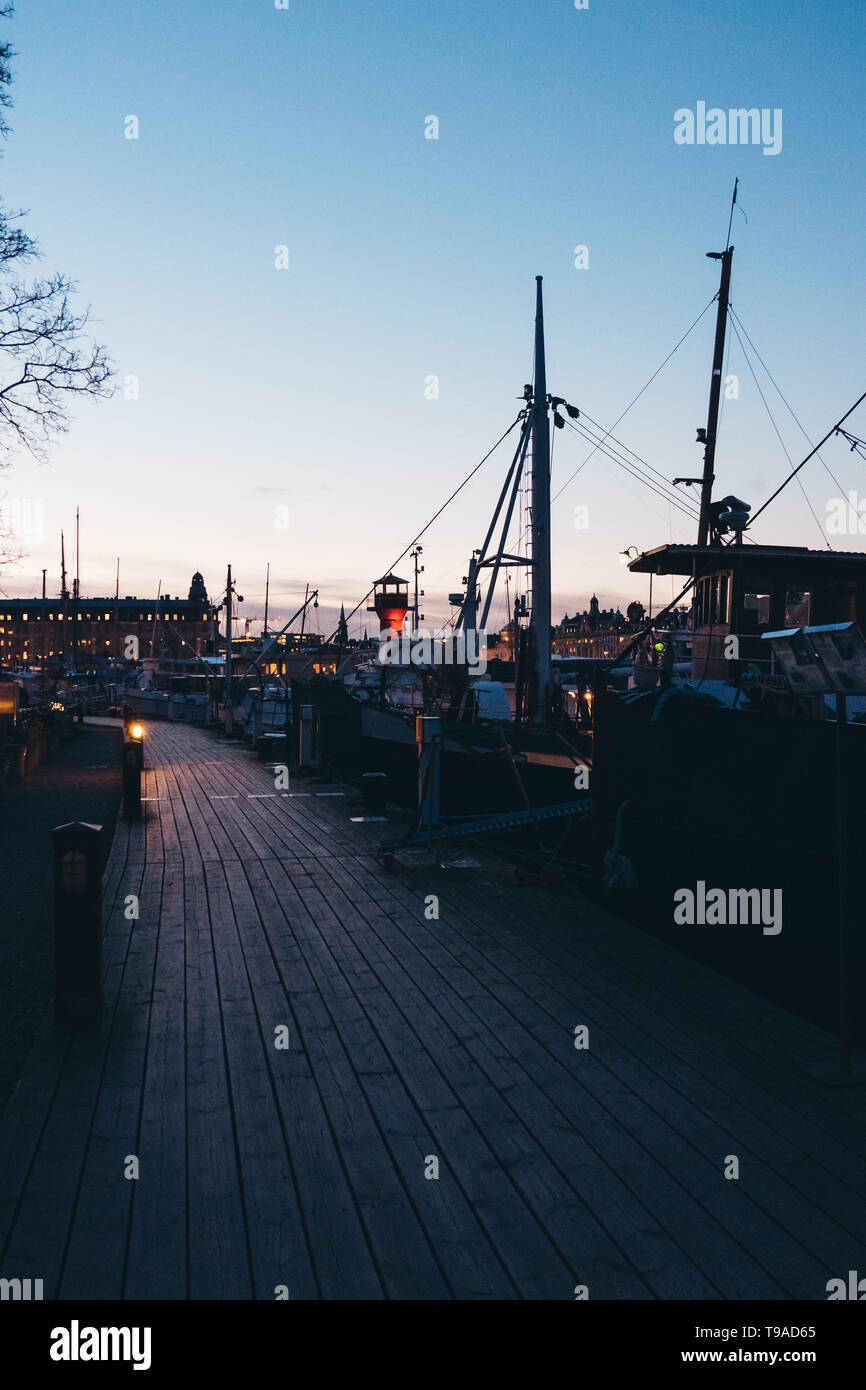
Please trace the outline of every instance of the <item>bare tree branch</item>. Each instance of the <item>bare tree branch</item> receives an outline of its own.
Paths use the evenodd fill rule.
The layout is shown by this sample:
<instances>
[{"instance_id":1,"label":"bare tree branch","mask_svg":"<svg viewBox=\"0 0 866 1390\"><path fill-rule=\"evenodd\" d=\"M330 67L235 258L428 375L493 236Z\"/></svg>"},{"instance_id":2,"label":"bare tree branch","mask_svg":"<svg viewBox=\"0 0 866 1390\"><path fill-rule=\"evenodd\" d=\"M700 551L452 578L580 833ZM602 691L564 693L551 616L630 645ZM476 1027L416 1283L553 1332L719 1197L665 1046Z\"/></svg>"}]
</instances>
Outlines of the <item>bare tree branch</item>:
<instances>
[{"instance_id":1,"label":"bare tree branch","mask_svg":"<svg viewBox=\"0 0 866 1390\"><path fill-rule=\"evenodd\" d=\"M19 226L24 213L7 209L0 200L0 470L8 465L11 456L20 446L42 460L50 443L68 428L68 405L76 396L107 397L114 393L109 383L113 372L104 347L85 340L90 310L75 311L70 301L76 287L67 276L57 273L43 279L24 280L19 270L41 256L38 242ZM9 134L4 111L10 107L11 60L15 53L8 43L0 40L0 138ZM0 20L11 18L13 5L0 3Z\"/></svg>"}]
</instances>

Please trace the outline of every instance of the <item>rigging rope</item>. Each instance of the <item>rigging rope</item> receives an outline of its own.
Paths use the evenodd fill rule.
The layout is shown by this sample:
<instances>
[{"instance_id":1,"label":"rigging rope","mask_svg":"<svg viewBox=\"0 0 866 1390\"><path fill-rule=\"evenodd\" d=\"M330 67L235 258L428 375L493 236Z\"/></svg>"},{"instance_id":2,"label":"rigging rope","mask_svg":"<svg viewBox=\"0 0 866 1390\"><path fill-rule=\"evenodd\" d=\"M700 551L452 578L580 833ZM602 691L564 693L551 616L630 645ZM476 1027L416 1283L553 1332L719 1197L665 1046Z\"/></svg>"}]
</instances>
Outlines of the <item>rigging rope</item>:
<instances>
[{"instance_id":1,"label":"rigging rope","mask_svg":"<svg viewBox=\"0 0 866 1390\"><path fill-rule=\"evenodd\" d=\"M688 511L694 519L698 520L699 510L684 494L677 493L662 473L628 446L617 440L610 432L606 432L603 440L599 441L599 448L608 441L613 441L619 451L630 454L637 461L639 465L644 466L656 475L665 490L665 497L670 503ZM600 423L593 420L586 411L581 410L581 418L587 420L595 429L602 431L604 427ZM631 467L637 467L631 464L627 458L622 461Z\"/></svg>"},{"instance_id":2,"label":"rigging rope","mask_svg":"<svg viewBox=\"0 0 866 1390\"><path fill-rule=\"evenodd\" d=\"M678 496L661 490L662 489L616 453L612 451L600 439L596 446L600 452L637 480L641 482L669 505L675 506L687 517L693 521L697 519L697 512L691 509L690 505ZM589 442L593 442L594 436L571 421L567 421L571 428Z\"/></svg>"},{"instance_id":3,"label":"rigging rope","mask_svg":"<svg viewBox=\"0 0 866 1390\"><path fill-rule=\"evenodd\" d=\"M792 458L785 444L768 403L765 397L743 342L736 322L732 322L733 330L753 379L756 388L767 413L777 438L791 468L794 467ZM805 489L802 480L798 477L797 482L804 499L828 549L833 549Z\"/></svg>"},{"instance_id":4,"label":"rigging rope","mask_svg":"<svg viewBox=\"0 0 866 1390\"><path fill-rule=\"evenodd\" d=\"M783 490L797 473L815 456L826 441L835 433L840 432L840 428L843 423L866 398L866 390L827 432L818 443L793 471L750 518L750 527L756 519L775 499Z\"/></svg>"},{"instance_id":5,"label":"rigging rope","mask_svg":"<svg viewBox=\"0 0 866 1390\"><path fill-rule=\"evenodd\" d=\"M793 409L783 394L753 342L739 316L731 307L730 312L743 334L774 388L806 440L811 445L812 441ZM838 489L842 491L842 486L825 461L819 454L819 460Z\"/></svg>"},{"instance_id":6,"label":"rigging rope","mask_svg":"<svg viewBox=\"0 0 866 1390\"><path fill-rule=\"evenodd\" d=\"M612 431L628 413L662 370L707 312L718 296L715 294L658 367L640 390L626 407L611 427ZM551 500L551 505L571 483L594 452L595 447Z\"/></svg>"},{"instance_id":7,"label":"rigging rope","mask_svg":"<svg viewBox=\"0 0 866 1390\"><path fill-rule=\"evenodd\" d=\"M465 478L402 551L393 561L386 572L390 574L397 565L470 481L517 425L525 417L522 410L512 423ZM357 613L374 591L373 585L346 616L346 622ZM339 629L335 629L326 640L326 645L333 641ZM313 660L311 658L299 674L301 676Z\"/></svg>"}]
</instances>

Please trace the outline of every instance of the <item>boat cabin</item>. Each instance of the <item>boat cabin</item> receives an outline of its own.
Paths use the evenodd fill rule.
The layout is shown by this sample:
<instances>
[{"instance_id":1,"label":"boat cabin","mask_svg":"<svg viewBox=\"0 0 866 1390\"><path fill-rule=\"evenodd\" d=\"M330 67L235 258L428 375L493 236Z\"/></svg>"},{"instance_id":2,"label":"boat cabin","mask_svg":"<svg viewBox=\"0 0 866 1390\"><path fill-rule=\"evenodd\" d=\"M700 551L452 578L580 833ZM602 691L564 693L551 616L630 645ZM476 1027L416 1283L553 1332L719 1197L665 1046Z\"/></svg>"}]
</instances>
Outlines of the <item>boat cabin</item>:
<instances>
[{"instance_id":1,"label":"boat cabin","mask_svg":"<svg viewBox=\"0 0 866 1390\"><path fill-rule=\"evenodd\" d=\"M705 546L672 544L658 547L635 558L629 565L631 572L658 575L699 576L693 591L693 674L696 679L736 680L744 666L751 664L767 665L767 651L761 635L774 630L852 621L863 624L866 619L866 553L810 550L806 547L739 544Z\"/></svg>"}]
</instances>

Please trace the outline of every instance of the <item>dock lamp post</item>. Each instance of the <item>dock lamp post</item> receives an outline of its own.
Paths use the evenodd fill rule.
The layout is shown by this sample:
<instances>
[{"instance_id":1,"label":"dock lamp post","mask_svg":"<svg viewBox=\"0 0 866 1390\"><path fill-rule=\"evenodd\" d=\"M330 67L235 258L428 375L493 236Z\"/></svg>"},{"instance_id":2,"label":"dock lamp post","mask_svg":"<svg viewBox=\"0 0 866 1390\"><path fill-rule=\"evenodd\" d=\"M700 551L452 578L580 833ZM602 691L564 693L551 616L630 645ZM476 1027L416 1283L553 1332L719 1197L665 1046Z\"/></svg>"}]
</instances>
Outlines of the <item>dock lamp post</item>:
<instances>
[{"instance_id":1,"label":"dock lamp post","mask_svg":"<svg viewBox=\"0 0 866 1390\"><path fill-rule=\"evenodd\" d=\"M138 821L141 817L141 782L143 767L143 746L144 728L140 721L131 719L126 730L122 752L122 771L123 811L124 819Z\"/></svg>"}]
</instances>

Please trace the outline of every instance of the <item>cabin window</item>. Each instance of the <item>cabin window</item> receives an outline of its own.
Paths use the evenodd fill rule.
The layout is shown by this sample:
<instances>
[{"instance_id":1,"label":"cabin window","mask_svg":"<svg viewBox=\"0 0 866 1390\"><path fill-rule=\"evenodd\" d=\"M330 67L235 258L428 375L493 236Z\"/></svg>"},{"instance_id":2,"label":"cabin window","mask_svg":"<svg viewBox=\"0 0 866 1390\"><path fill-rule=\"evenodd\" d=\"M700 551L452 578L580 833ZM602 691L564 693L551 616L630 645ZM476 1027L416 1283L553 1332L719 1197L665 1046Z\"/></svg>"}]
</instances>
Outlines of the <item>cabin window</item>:
<instances>
[{"instance_id":1,"label":"cabin window","mask_svg":"<svg viewBox=\"0 0 866 1390\"><path fill-rule=\"evenodd\" d=\"M700 579L696 587L695 608L695 626L699 628L712 626L729 622L728 611L730 586L728 575L714 576Z\"/></svg>"},{"instance_id":2,"label":"cabin window","mask_svg":"<svg viewBox=\"0 0 866 1390\"><path fill-rule=\"evenodd\" d=\"M784 628L791 628L803 627L810 625L811 603L811 592L795 588L787 587L785 598L785 607Z\"/></svg>"},{"instance_id":3,"label":"cabin window","mask_svg":"<svg viewBox=\"0 0 866 1390\"><path fill-rule=\"evenodd\" d=\"M744 626L748 632L770 624L771 595L764 593L746 593L743 598Z\"/></svg>"}]
</instances>

